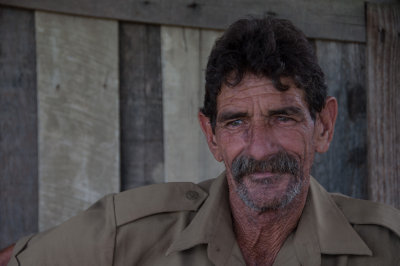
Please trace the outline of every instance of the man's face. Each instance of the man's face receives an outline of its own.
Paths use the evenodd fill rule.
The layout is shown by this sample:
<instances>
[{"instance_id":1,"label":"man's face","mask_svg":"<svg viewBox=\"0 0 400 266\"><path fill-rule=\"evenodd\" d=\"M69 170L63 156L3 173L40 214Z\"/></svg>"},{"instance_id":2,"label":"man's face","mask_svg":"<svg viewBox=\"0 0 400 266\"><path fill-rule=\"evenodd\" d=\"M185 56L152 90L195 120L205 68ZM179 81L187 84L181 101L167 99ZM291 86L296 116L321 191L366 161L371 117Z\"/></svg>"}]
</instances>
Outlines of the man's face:
<instances>
[{"instance_id":1,"label":"man's face","mask_svg":"<svg viewBox=\"0 0 400 266\"><path fill-rule=\"evenodd\" d=\"M240 84L232 88L223 86L217 100L217 113L215 133L212 138L215 146L213 152L218 161L224 161L227 171L227 175L230 192L235 191L247 206L257 211L283 208L301 193L306 193L308 188L310 171L316 149L316 126L309 113L303 90L296 88L291 79L283 79L282 83L291 87L287 90L282 92L277 90L269 78L260 78L247 74Z\"/></svg>"}]
</instances>

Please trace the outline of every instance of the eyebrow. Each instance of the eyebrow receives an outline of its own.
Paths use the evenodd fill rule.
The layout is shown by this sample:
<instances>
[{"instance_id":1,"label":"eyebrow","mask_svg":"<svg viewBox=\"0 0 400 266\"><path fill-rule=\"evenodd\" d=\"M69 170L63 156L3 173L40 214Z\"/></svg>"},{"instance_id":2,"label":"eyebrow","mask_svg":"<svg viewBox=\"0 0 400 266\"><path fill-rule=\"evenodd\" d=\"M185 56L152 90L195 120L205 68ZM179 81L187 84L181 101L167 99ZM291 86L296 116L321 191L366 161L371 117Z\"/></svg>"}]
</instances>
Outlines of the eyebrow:
<instances>
[{"instance_id":1,"label":"eyebrow","mask_svg":"<svg viewBox=\"0 0 400 266\"><path fill-rule=\"evenodd\" d=\"M297 115L304 116L304 113L301 108L296 107L292 106L287 106L289 107L284 107L279 109L267 111L269 116L278 115ZM217 118L217 122L222 122L226 121L233 120L240 118L248 117L249 116L247 112L226 111L226 112L221 113Z\"/></svg>"},{"instance_id":2,"label":"eyebrow","mask_svg":"<svg viewBox=\"0 0 400 266\"><path fill-rule=\"evenodd\" d=\"M299 115L304 116L304 113L300 108L292 106L288 106L290 107L286 107L275 110L272 110L268 111L269 116L278 115Z\"/></svg>"},{"instance_id":3,"label":"eyebrow","mask_svg":"<svg viewBox=\"0 0 400 266\"><path fill-rule=\"evenodd\" d=\"M217 117L217 121L220 122L222 122L230 120L232 120L240 118L247 117L248 115L248 113L246 112L237 112L227 111L222 113Z\"/></svg>"}]
</instances>

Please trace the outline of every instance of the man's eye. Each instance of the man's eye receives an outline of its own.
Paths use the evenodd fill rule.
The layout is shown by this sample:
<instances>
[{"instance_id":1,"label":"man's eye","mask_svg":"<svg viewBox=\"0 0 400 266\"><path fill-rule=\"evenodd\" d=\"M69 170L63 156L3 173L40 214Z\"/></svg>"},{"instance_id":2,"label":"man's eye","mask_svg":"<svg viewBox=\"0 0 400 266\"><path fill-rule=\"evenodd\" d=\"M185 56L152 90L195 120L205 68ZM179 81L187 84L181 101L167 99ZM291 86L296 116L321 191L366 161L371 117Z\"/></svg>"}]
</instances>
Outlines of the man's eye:
<instances>
[{"instance_id":1,"label":"man's eye","mask_svg":"<svg viewBox=\"0 0 400 266\"><path fill-rule=\"evenodd\" d=\"M277 121L284 123L290 122L294 121L294 119L290 117L284 116L277 116Z\"/></svg>"},{"instance_id":2,"label":"man's eye","mask_svg":"<svg viewBox=\"0 0 400 266\"><path fill-rule=\"evenodd\" d=\"M226 124L229 126L235 127L239 126L243 124L243 120L239 119L231 121L230 121Z\"/></svg>"}]
</instances>

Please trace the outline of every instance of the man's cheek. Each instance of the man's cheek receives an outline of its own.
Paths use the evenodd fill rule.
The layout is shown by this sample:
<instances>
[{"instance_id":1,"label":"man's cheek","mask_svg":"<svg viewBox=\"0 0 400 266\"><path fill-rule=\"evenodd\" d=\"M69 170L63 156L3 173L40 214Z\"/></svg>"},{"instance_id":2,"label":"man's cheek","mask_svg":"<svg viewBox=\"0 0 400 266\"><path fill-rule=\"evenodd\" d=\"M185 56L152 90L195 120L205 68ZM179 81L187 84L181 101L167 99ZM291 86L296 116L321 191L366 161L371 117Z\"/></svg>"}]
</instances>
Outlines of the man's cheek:
<instances>
[{"instance_id":1,"label":"man's cheek","mask_svg":"<svg viewBox=\"0 0 400 266\"><path fill-rule=\"evenodd\" d=\"M299 130L285 130L287 131L282 131L278 133L279 138L281 146L288 150L303 150L307 143L312 144L312 139L308 138L307 134Z\"/></svg>"},{"instance_id":2,"label":"man's cheek","mask_svg":"<svg viewBox=\"0 0 400 266\"><path fill-rule=\"evenodd\" d=\"M224 157L230 157L235 156L244 148L245 144L241 138L239 138L235 135L234 135L226 133L225 134L221 134L218 138L218 145L220 150L223 155L224 153Z\"/></svg>"}]
</instances>

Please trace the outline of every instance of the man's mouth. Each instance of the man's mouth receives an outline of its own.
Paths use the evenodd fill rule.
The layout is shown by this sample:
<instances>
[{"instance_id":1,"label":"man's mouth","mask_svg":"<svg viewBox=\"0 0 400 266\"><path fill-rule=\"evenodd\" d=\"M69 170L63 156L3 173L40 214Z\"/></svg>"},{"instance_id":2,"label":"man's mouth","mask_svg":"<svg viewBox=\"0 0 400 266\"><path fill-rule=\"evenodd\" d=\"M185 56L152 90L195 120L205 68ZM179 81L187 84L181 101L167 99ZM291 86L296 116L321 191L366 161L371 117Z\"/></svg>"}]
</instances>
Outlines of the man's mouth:
<instances>
[{"instance_id":1,"label":"man's mouth","mask_svg":"<svg viewBox=\"0 0 400 266\"><path fill-rule=\"evenodd\" d=\"M265 160L256 160L250 157L246 156L240 156L234 160L231 167L233 176L236 181L241 182L243 178L247 177L251 177L253 181L260 180L266 180L274 178L276 179L283 175L289 174L296 177L299 173L299 165L296 159L285 151L281 151L276 154Z\"/></svg>"},{"instance_id":2,"label":"man's mouth","mask_svg":"<svg viewBox=\"0 0 400 266\"><path fill-rule=\"evenodd\" d=\"M256 172L258 173L254 173L247 175L243 176L241 182L250 185L250 183L253 183L253 185L260 186L266 185L270 187L270 186L275 185L279 185L283 182L284 184L287 179L288 175L292 176L290 175L292 174L273 173L269 172Z\"/></svg>"},{"instance_id":3,"label":"man's mouth","mask_svg":"<svg viewBox=\"0 0 400 266\"><path fill-rule=\"evenodd\" d=\"M254 180L269 178L276 176L276 173L266 172L257 172L247 175L252 179L256 179Z\"/></svg>"}]
</instances>

